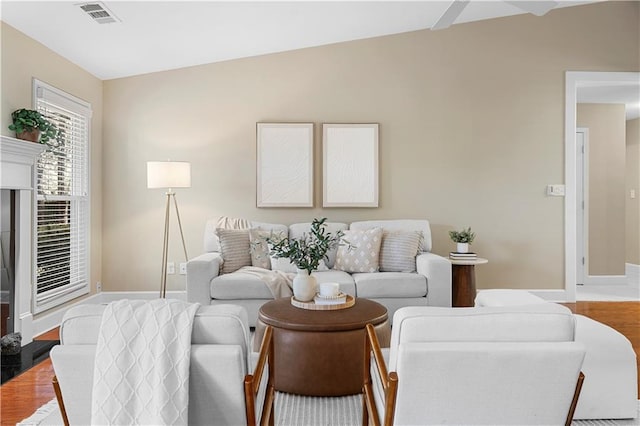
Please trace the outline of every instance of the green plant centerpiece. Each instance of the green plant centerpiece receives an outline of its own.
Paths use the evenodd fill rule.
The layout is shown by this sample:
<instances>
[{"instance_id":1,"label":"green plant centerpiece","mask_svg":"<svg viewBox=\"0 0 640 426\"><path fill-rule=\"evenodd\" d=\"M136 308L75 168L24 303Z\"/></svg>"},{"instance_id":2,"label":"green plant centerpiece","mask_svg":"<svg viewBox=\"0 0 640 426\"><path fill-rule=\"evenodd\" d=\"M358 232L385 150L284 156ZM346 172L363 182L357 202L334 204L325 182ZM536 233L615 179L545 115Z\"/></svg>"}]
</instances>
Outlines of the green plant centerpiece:
<instances>
[{"instance_id":1,"label":"green plant centerpiece","mask_svg":"<svg viewBox=\"0 0 640 426\"><path fill-rule=\"evenodd\" d=\"M17 138L34 142L38 142L45 144L51 139L57 138L58 132L57 127L53 124L40 113L38 111L26 109L18 109L12 113L12 123L8 127L10 130L15 131Z\"/></svg>"},{"instance_id":2,"label":"green plant centerpiece","mask_svg":"<svg viewBox=\"0 0 640 426\"><path fill-rule=\"evenodd\" d=\"M288 258L298 269L298 273L293 280L293 292L296 299L303 302L311 301L317 292L317 281L310 274L318 268L321 260L328 260L327 252L340 244L340 239L344 234L341 230L334 233L326 232L326 218L314 218L311 224L310 233L304 233L300 238L294 239L267 237L267 242L270 246L270 254L277 258Z\"/></svg>"},{"instance_id":3,"label":"green plant centerpiece","mask_svg":"<svg viewBox=\"0 0 640 426\"><path fill-rule=\"evenodd\" d=\"M464 253L468 252L468 246L472 243L475 238L475 233L471 231L470 227L464 228L460 231L449 231L449 236L453 242L457 243L457 252Z\"/></svg>"}]
</instances>

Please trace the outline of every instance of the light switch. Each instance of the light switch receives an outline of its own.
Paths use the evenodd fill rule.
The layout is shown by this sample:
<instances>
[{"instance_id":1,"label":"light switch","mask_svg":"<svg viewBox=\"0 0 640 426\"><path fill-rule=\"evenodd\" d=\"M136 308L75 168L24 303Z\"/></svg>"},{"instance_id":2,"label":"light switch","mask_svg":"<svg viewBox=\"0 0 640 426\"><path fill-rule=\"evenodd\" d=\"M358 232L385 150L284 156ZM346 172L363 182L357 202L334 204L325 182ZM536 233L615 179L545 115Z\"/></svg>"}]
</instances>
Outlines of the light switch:
<instances>
[{"instance_id":1,"label":"light switch","mask_svg":"<svg viewBox=\"0 0 640 426\"><path fill-rule=\"evenodd\" d=\"M635 199L636 197L636 193L635 189L630 189L630 199Z\"/></svg>"},{"instance_id":2,"label":"light switch","mask_svg":"<svg viewBox=\"0 0 640 426\"><path fill-rule=\"evenodd\" d=\"M552 184L547 186L547 195L552 196L564 196L565 194L565 185L561 184Z\"/></svg>"}]
</instances>

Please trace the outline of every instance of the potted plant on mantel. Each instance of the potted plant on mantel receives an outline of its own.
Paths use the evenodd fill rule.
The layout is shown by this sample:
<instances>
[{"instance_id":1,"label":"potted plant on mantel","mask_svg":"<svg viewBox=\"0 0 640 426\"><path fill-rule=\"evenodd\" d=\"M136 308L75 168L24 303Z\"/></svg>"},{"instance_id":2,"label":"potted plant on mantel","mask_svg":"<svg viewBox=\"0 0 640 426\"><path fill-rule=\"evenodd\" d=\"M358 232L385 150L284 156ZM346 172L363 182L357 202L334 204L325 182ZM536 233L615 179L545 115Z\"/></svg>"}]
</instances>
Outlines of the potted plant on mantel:
<instances>
[{"instance_id":1,"label":"potted plant on mantel","mask_svg":"<svg viewBox=\"0 0 640 426\"><path fill-rule=\"evenodd\" d=\"M472 232L470 227L466 228L463 228L462 231L449 231L449 235L452 241L456 243L457 245L456 251L459 253L467 253L469 250L469 246L473 241L475 237L475 233Z\"/></svg>"},{"instance_id":2,"label":"potted plant on mantel","mask_svg":"<svg viewBox=\"0 0 640 426\"><path fill-rule=\"evenodd\" d=\"M326 218L319 219L315 218L312 222L310 232L297 239L293 239L268 237L267 242L270 246L270 254L277 258L288 258L292 264L296 265L298 272L293 281L293 292L296 299L303 302L311 301L317 292L317 280L311 276L312 272L317 269L321 260L328 260L327 252L340 244L340 238L344 235L342 231L338 231L332 234L326 232Z\"/></svg>"},{"instance_id":3,"label":"potted plant on mantel","mask_svg":"<svg viewBox=\"0 0 640 426\"><path fill-rule=\"evenodd\" d=\"M54 139L58 133L58 128L37 111L26 109L18 109L11 114L13 123L7 127L16 133L16 137L19 139L46 144L50 139Z\"/></svg>"}]
</instances>

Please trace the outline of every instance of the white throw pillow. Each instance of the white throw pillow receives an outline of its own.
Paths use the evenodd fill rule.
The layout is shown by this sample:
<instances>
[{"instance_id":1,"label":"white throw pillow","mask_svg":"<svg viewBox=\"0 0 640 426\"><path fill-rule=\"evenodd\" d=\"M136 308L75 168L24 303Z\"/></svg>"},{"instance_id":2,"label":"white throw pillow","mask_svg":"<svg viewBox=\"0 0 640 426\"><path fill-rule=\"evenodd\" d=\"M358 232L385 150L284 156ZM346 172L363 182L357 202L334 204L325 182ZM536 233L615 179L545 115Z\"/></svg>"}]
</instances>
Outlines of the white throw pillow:
<instances>
[{"instance_id":1,"label":"white throw pillow","mask_svg":"<svg viewBox=\"0 0 640 426\"><path fill-rule=\"evenodd\" d=\"M422 236L422 233L418 231L383 231L380 253L380 271L385 272L416 272L416 257Z\"/></svg>"},{"instance_id":2,"label":"white throw pillow","mask_svg":"<svg viewBox=\"0 0 640 426\"><path fill-rule=\"evenodd\" d=\"M269 252L269 247L267 242L267 238L271 238L278 241L286 237L282 232L277 232L264 230L257 228L249 229L250 243L251 266L260 267L266 269L271 269L271 262Z\"/></svg>"},{"instance_id":3,"label":"white throw pillow","mask_svg":"<svg viewBox=\"0 0 640 426\"><path fill-rule=\"evenodd\" d=\"M229 229L217 228L216 233L220 242L221 253L223 261L222 265L221 274L231 273L239 269L244 266L251 266L250 243L249 230Z\"/></svg>"},{"instance_id":4,"label":"white throw pillow","mask_svg":"<svg viewBox=\"0 0 640 426\"><path fill-rule=\"evenodd\" d=\"M338 250L334 269L352 273L378 272L379 268L379 255L383 232L382 228L374 228L366 230L345 230Z\"/></svg>"}]
</instances>

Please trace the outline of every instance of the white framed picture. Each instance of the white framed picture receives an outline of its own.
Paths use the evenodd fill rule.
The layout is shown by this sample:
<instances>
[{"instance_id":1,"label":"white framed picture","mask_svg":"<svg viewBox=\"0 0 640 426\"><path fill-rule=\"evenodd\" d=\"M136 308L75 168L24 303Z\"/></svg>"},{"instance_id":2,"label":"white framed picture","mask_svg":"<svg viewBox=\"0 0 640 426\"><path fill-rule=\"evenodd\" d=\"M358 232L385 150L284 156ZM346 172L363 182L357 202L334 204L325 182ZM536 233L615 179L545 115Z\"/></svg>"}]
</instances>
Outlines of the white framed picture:
<instances>
[{"instance_id":1,"label":"white framed picture","mask_svg":"<svg viewBox=\"0 0 640 426\"><path fill-rule=\"evenodd\" d=\"M313 207L313 143L314 127L313 123L257 123L256 130L257 160L257 207Z\"/></svg>"},{"instance_id":2,"label":"white framed picture","mask_svg":"<svg viewBox=\"0 0 640 426\"><path fill-rule=\"evenodd\" d=\"M379 127L378 123L366 124L341 124L323 123L323 207L378 207L378 200L379 178L378 171Z\"/></svg>"}]
</instances>

